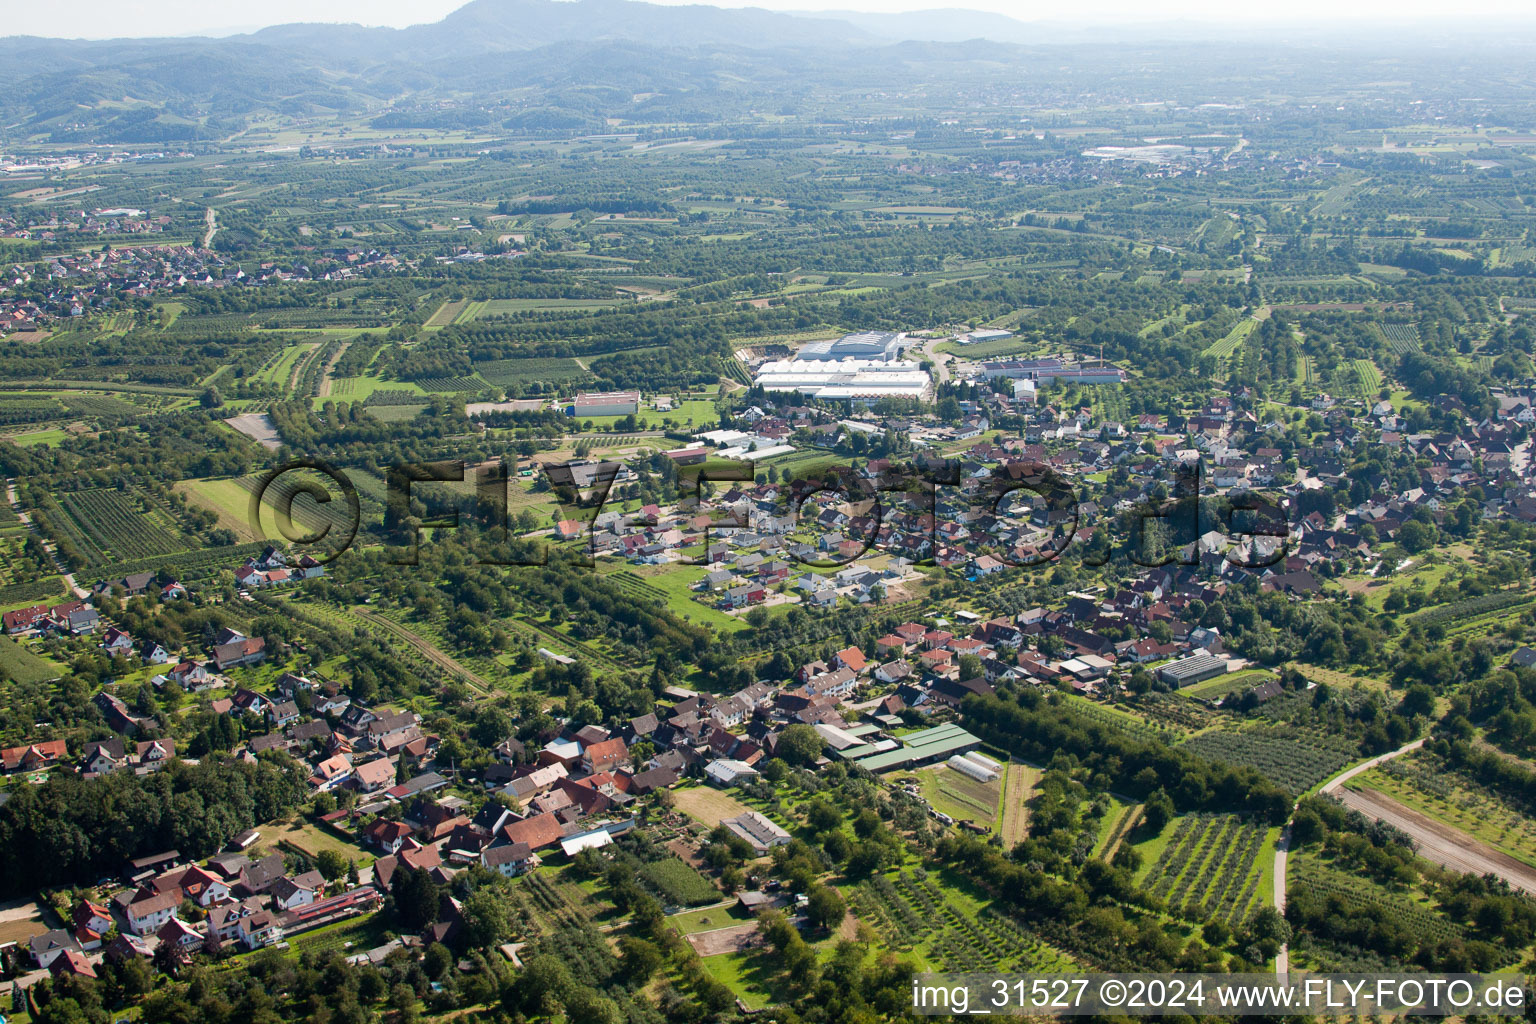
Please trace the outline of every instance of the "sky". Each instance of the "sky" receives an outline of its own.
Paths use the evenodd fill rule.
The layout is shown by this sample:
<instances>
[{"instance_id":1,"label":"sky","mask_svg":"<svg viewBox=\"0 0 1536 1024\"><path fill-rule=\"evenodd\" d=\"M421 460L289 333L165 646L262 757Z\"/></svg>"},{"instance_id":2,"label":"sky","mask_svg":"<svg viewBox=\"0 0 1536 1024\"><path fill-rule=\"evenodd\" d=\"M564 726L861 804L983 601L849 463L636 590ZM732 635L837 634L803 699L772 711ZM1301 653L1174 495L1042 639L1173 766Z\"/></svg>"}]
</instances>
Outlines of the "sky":
<instances>
[{"instance_id":1,"label":"sky","mask_svg":"<svg viewBox=\"0 0 1536 1024\"><path fill-rule=\"evenodd\" d=\"M319 21L398 27L436 21L463 4L464 0L268 0L258 5L213 4L199 0L0 0L0 33L79 38L103 38L206 34L225 35L288 22ZM1152 7L1141 0L1089 0L1066 9L1051 0L965 0L949 5L940 0L711 0L721 7L755 6L787 11L832 10L891 12L951 6L991 11L1023 20L1138 23L1182 19L1221 22L1279 20L1287 21L1384 19L1394 22L1448 17L1531 20L1532 0L1462 0L1449 9L1443 0L1286 0L1269 3L1235 3L1230 0L1164 0Z\"/></svg>"}]
</instances>

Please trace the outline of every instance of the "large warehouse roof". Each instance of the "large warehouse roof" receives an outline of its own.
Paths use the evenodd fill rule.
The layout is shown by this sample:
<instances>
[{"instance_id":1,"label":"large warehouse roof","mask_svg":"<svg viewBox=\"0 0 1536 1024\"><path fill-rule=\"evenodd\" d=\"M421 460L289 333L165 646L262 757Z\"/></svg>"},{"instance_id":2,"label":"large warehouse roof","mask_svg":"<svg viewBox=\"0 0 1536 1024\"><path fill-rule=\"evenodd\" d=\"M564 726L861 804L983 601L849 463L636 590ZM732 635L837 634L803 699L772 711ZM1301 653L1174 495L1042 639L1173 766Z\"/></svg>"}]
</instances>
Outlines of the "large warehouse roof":
<instances>
[{"instance_id":1,"label":"large warehouse roof","mask_svg":"<svg viewBox=\"0 0 1536 1024\"><path fill-rule=\"evenodd\" d=\"M854 763L874 773L944 758L981 743L980 739L954 723L949 723L911 734L902 738L903 747L864 758Z\"/></svg>"}]
</instances>

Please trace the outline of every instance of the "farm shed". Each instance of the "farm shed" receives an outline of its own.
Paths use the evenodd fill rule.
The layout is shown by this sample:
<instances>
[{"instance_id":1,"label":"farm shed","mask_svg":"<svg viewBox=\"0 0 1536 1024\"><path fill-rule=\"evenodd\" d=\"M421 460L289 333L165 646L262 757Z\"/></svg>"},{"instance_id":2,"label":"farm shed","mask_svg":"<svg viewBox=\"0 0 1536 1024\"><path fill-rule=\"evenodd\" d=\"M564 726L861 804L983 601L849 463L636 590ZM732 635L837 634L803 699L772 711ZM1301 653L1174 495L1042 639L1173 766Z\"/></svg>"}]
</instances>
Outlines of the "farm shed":
<instances>
[{"instance_id":1,"label":"farm shed","mask_svg":"<svg viewBox=\"0 0 1536 1024\"><path fill-rule=\"evenodd\" d=\"M927 764L974 749L980 745L980 740L957 724L948 723L933 728L910 734L902 738L902 746L896 749L861 758L854 763L874 773Z\"/></svg>"},{"instance_id":2,"label":"farm shed","mask_svg":"<svg viewBox=\"0 0 1536 1024\"><path fill-rule=\"evenodd\" d=\"M971 751L963 755L968 759L995 773L1001 774L1003 765L995 760L977 751Z\"/></svg>"},{"instance_id":3,"label":"farm shed","mask_svg":"<svg viewBox=\"0 0 1536 1024\"><path fill-rule=\"evenodd\" d=\"M982 783L990 783L996 781L999 776L997 772L965 757L957 754L950 757L946 763L948 767Z\"/></svg>"}]
</instances>

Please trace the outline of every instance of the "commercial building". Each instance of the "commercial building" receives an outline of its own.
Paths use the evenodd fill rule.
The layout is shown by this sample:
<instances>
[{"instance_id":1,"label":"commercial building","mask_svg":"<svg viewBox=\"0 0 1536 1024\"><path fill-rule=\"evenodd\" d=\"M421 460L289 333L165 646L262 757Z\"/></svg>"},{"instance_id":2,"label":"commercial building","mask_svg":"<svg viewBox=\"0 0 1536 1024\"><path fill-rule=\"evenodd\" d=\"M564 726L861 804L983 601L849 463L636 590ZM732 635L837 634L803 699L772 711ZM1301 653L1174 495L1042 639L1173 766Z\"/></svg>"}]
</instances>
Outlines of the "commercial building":
<instances>
[{"instance_id":1,"label":"commercial building","mask_svg":"<svg viewBox=\"0 0 1536 1024\"><path fill-rule=\"evenodd\" d=\"M847 359L890 361L899 359L903 351L910 343L905 333L869 331L845 335L837 340L812 342L802 347L796 354L796 359L803 361L841 361Z\"/></svg>"},{"instance_id":2,"label":"commercial building","mask_svg":"<svg viewBox=\"0 0 1536 1024\"><path fill-rule=\"evenodd\" d=\"M1047 384L1055 382L1074 383L1091 385L1121 383L1125 378L1125 372L1119 368L1106 365L1088 366L1080 363L1066 362L1057 357L1047 357L1041 359L993 361L981 363L981 376L989 380L998 378L1025 379Z\"/></svg>"},{"instance_id":3,"label":"commercial building","mask_svg":"<svg viewBox=\"0 0 1536 1024\"><path fill-rule=\"evenodd\" d=\"M1170 663L1161 667L1158 671L1158 676L1165 682L1177 688L1188 686L1225 674L1228 668L1227 661L1211 654L1202 652Z\"/></svg>"},{"instance_id":4,"label":"commercial building","mask_svg":"<svg viewBox=\"0 0 1536 1024\"><path fill-rule=\"evenodd\" d=\"M599 416L622 416L639 413L640 393L636 391L620 391L618 392L590 393L578 394L571 405L567 409L567 414L576 418Z\"/></svg>"},{"instance_id":5,"label":"commercial building","mask_svg":"<svg viewBox=\"0 0 1536 1024\"><path fill-rule=\"evenodd\" d=\"M754 383L766 391L797 392L809 398L853 401L869 406L885 398L925 400L930 396L931 380L919 364L907 361L878 361L852 358L839 360L786 360L766 362L758 370Z\"/></svg>"}]
</instances>

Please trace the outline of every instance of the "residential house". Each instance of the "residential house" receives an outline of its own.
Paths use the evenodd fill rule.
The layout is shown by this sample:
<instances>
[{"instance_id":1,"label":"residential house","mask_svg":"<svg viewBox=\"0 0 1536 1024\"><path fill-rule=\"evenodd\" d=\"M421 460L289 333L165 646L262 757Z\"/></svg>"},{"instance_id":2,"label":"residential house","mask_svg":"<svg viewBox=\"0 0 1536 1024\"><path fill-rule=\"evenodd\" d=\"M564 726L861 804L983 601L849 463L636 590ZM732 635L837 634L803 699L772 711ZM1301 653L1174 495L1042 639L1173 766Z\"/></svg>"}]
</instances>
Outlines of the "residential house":
<instances>
[{"instance_id":1,"label":"residential house","mask_svg":"<svg viewBox=\"0 0 1536 1024\"><path fill-rule=\"evenodd\" d=\"M41 770L52 766L67 756L66 740L49 740L0 750L0 767L6 772L28 772Z\"/></svg>"},{"instance_id":2,"label":"residential house","mask_svg":"<svg viewBox=\"0 0 1536 1024\"><path fill-rule=\"evenodd\" d=\"M174 917L183 898L180 888L173 887L165 891L142 896L129 903L126 909L126 915L129 928L137 935L144 936L155 932L167 921Z\"/></svg>"},{"instance_id":3,"label":"residential house","mask_svg":"<svg viewBox=\"0 0 1536 1024\"><path fill-rule=\"evenodd\" d=\"M485 847L480 853L480 863L486 868L500 873L508 877L515 877L539 867L540 859L525 841Z\"/></svg>"},{"instance_id":4,"label":"residential house","mask_svg":"<svg viewBox=\"0 0 1536 1024\"><path fill-rule=\"evenodd\" d=\"M403 822L384 818L377 818L363 832L365 840L380 848L387 854L396 854L411 836L413 831L411 827Z\"/></svg>"},{"instance_id":5,"label":"residential house","mask_svg":"<svg viewBox=\"0 0 1536 1024\"><path fill-rule=\"evenodd\" d=\"M290 911L313 903L324 894L324 880L318 871L310 871L293 878L283 877L274 882L269 891L276 909Z\"/></svg>"},{"instance_id":6,"label":"residential house","mask_svg":"<svg viewBox=\"0 0 1536 1024\"><path fill-rule=\"evenodd\" d=\"M29 951L34 962L40 968L48 968L68 950L76 950L75 941L68 931L61 929L55 929L33 936L28 942Z\"/></svg>"}]
</instances>

